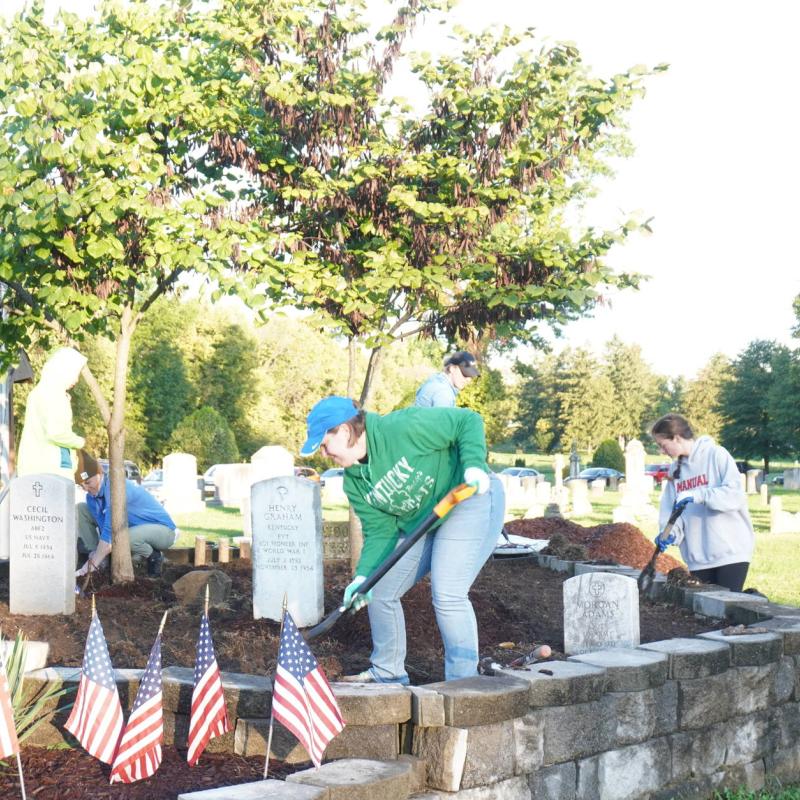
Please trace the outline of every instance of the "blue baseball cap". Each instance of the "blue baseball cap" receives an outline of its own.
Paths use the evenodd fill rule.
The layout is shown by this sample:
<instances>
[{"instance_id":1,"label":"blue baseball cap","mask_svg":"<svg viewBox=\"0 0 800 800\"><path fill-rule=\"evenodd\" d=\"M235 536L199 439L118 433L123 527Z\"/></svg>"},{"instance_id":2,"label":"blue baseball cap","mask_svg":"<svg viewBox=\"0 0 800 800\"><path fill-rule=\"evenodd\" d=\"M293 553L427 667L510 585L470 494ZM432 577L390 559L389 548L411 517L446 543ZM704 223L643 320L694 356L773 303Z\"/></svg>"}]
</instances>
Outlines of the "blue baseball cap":
<instances>
[{"instance_id":1,"label":"blue baseball cap","mask_svg":"<svg viewBox=\"0 0 800 800\"><path fill-rule=\"evenodd\" d=\"M351 398L335 396L330 396L318 401L307 416L307 439L300 451L300 455L309 456L316 452L327 432L331 429L350 420L357 415L359 410Z\"/></svg>"}]
</instances>

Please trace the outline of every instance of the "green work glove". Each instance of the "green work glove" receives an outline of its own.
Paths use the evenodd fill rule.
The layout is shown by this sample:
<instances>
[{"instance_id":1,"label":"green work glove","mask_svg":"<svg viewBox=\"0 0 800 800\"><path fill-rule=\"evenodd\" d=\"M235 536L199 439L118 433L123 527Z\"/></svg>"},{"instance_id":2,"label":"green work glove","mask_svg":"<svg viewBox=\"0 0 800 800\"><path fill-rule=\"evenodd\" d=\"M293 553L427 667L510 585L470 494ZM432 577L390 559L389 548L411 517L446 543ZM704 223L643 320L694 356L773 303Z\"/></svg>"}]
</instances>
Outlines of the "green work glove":
<instances>
[{"instance_id":1,"label":"green work glove","mask_svg":"<svg viewBox=\"0 0 800 800\"><path fill-rule=\"evenodd\" d=\"M352 613L367 605L372 600L372 589L365 594L358 593L358 587L367 579L363 576L357 575L350 584L346 587L343 599L342 605L349 608Z\"/></svg>"}]
</instances>

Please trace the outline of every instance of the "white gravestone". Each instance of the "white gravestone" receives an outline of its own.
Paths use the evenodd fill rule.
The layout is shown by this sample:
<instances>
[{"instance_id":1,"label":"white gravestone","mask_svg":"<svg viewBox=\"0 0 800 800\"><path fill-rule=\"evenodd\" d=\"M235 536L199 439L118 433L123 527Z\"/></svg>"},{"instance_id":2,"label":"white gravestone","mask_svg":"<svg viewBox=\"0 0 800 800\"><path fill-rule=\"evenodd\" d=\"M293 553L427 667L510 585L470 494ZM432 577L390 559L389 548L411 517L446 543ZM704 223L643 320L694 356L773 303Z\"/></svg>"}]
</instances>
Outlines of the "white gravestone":
<instances>
[{"instance_id":1,"label":"white gravestone","mask_svg":"<svg viewBox=\"0 0 800 800\"><path fill-rule=\"evenodd\" d=\"M198 512L205 509L205 504L202 498L202 490L198 487L197 465L196 456L185 453L173 453L166 456L163 460L163 485L164 507L170 514Z\"/></svg>"},{"instance_id":2,"label":"white gravestone","mask_svg":"<svg viewBox=\"0 0 800 800\"><path fill-rule=\"evenodd\" d=\"M603 649L619 647L637 647L640 643L638 590L636 581L629 577L610 573L592 572L568 579L563 585L564 623L564 646L566 655L574 655Z\"/></svg>"},{"instance_id":3,"label":"white gravestone","mask_svg":"<svg viewBox=\"0 0 800 800\"><path fill-rule=\"evenodd\" d=\"M551 484L547 481L542 480L537 483L535 496L536 498L536 502L542 504L547 504L551 498Z\"/></svg>"},{"instance_id":4,"label":"white gravestone","mask_svg":"<svg viewBox=\"0 0 800 800\"><path fill-rule=\"evenodd\" d=\"M768 486L766 482L761 484L759 492L760 496L761 506L765 507L769 507L769 490Z\"/></svg>"},{"instance_id":5,"label":"white gravestone","mask_svg":"<svg viewBox=\"0 0 800 800\"><path fill-rule=\"evenodd\" d=\"M251 457L250 474L250 484L240 502L244 536L252 536L250 506L251 488L255 483L277 477L294 476L294 458L291 452L281 446L263 446Z\"/></svg>"},{"instance_id":6,"label":"white gravestone","mask_svg":"<svg viewBox=\"0 0 800 800\"><path fill-rule=\"evenodd\" d=\"M217 496L221 505L229 507L240 507L242 499L247 494L252 483L251 476L251 463L236 463L232 464L219 464L213 475Z\"/></svg>"},{"instance_id":7,"label":"white gravestone","mask_svg":"<svg viewBox=\"0 0 800 800\"><path fill-rule=\"evenodd\" d=\"M746 476L746 494L754 494L759 493L761 486L764 481L764 474L762 469L752 469L747 471Z\"/></svg>"},{"instance_id":8,"label":"white gravestone","mask_svg":"<svg viewBox=\"0 0 800 800\"><path fill-rule=\"evenodd\" d=\"M562 454L556 454L554 457L554 479L556 491L560 491L563 485L563 480L564 458Z\"/></svg>"},{"instance_id":9,"label":"white gravestone","mask_svg":"<svg viewBox=\"0 0 800 800\"><path fill-rule=\"evenodd\" d=\"M9 604L11 613L25 615L56 614L71 614L75 611L76 526L74 482L60 476L45 474L18 477L13 481L10 494L10 587Z\"/></svg>"},{"instance_id":10,"label":"white gravestone","mask_svg":"<svg viewBox=\"0 0 800 800\"><path fill-rule=\"evenodd\" d=\"M592 513L592 507L588 497L588 485L587 480L576 478L569 481L569 485L571 494L572 509L571 513L575 516L585 516Z\"/></svg>"},{"instance_id":11,"label":"white gravestone","mask_svg":"<svg viewBox=\"0 0 800 800\"><path fill-rule=\"evenodd\" d=\"M590 487L590 491L592 496L603 496L605 492L606 488L606 482L605 478L600 478L591 481L589 485Z\"/></svg>"},{"instance_id":12,"label":"white gravestone","mask_svg":"<svg viewBox=\"0 0 800 800\"><path fill-rule=\"evenodd\" d=\"M259 482L252 487L251 502L253 588L253 617L280 620L284 595L287 595L289 611L299 627L317 624L324 613L322 521L320 492L318 483L291 476L273 478Z\"/></svg>"}]
</instances>

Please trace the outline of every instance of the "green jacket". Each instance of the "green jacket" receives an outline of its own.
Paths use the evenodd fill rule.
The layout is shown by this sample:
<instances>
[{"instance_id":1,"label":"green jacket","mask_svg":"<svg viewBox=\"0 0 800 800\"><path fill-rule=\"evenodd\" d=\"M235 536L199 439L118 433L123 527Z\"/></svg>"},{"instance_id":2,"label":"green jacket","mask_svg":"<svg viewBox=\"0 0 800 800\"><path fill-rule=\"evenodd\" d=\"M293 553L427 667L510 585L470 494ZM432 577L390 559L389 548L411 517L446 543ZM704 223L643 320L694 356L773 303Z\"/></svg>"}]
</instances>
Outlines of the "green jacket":
<instances>
[{"instance_id":1,"label":"green jacket","mask_svg":"<svg viewBox=\"0 0 800 800\"><path fill-rule=\"evenodd\" d=\"M27 401L23 428L17 455L17 472L18 476L42 473L58 474L73 481L76 462L74 450L84 446L85 439L72 430L73 421L70 396L67 391L77 380L87 360L83 355L71 348L61 348L53 353L43 366L39 382L31 391Z\"/></svg>"},{"instance_id":2,"label":"green jacket","mask_svg":"<svg viewBox=\"0 0 800 800\"><path fill-rule=\"evenodd\" d=\"M344 469L343 489L362 524L364 542L356 573L367 577L394 548L399 536L413 531L445 494L463 481L464 469L475 466L487 471L484 426L480 415L465 408L423 408L411 407L382 416L372 413L366 413L367 462Z\"/></svg>"}]
</instances>

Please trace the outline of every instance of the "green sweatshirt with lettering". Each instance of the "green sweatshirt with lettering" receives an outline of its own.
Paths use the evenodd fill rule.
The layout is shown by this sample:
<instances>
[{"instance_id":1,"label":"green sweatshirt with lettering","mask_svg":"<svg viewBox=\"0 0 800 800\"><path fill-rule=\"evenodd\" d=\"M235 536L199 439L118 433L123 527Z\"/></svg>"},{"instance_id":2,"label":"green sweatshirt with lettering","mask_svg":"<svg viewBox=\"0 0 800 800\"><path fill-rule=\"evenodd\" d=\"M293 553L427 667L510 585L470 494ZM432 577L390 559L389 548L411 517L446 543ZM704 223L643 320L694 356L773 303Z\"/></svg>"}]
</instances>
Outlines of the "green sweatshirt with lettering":
<instances>
[{"instance_id":1,"label":"green sweatshirt with lettering","mask_svg":"<svg viewBox=\"0 0 800 800\"><path fill-rule=\"evenodd\" d=\"M483 419L478 413L462 408L425 408L411 407L383 415L366 413L367 460L345 469L343 489L362 524L364 542L356 573L367 577L394 548L399 536L412 532L446 493L463 481L464 469L475 466L488 472Z\"/></svg>"}]
</instances>

